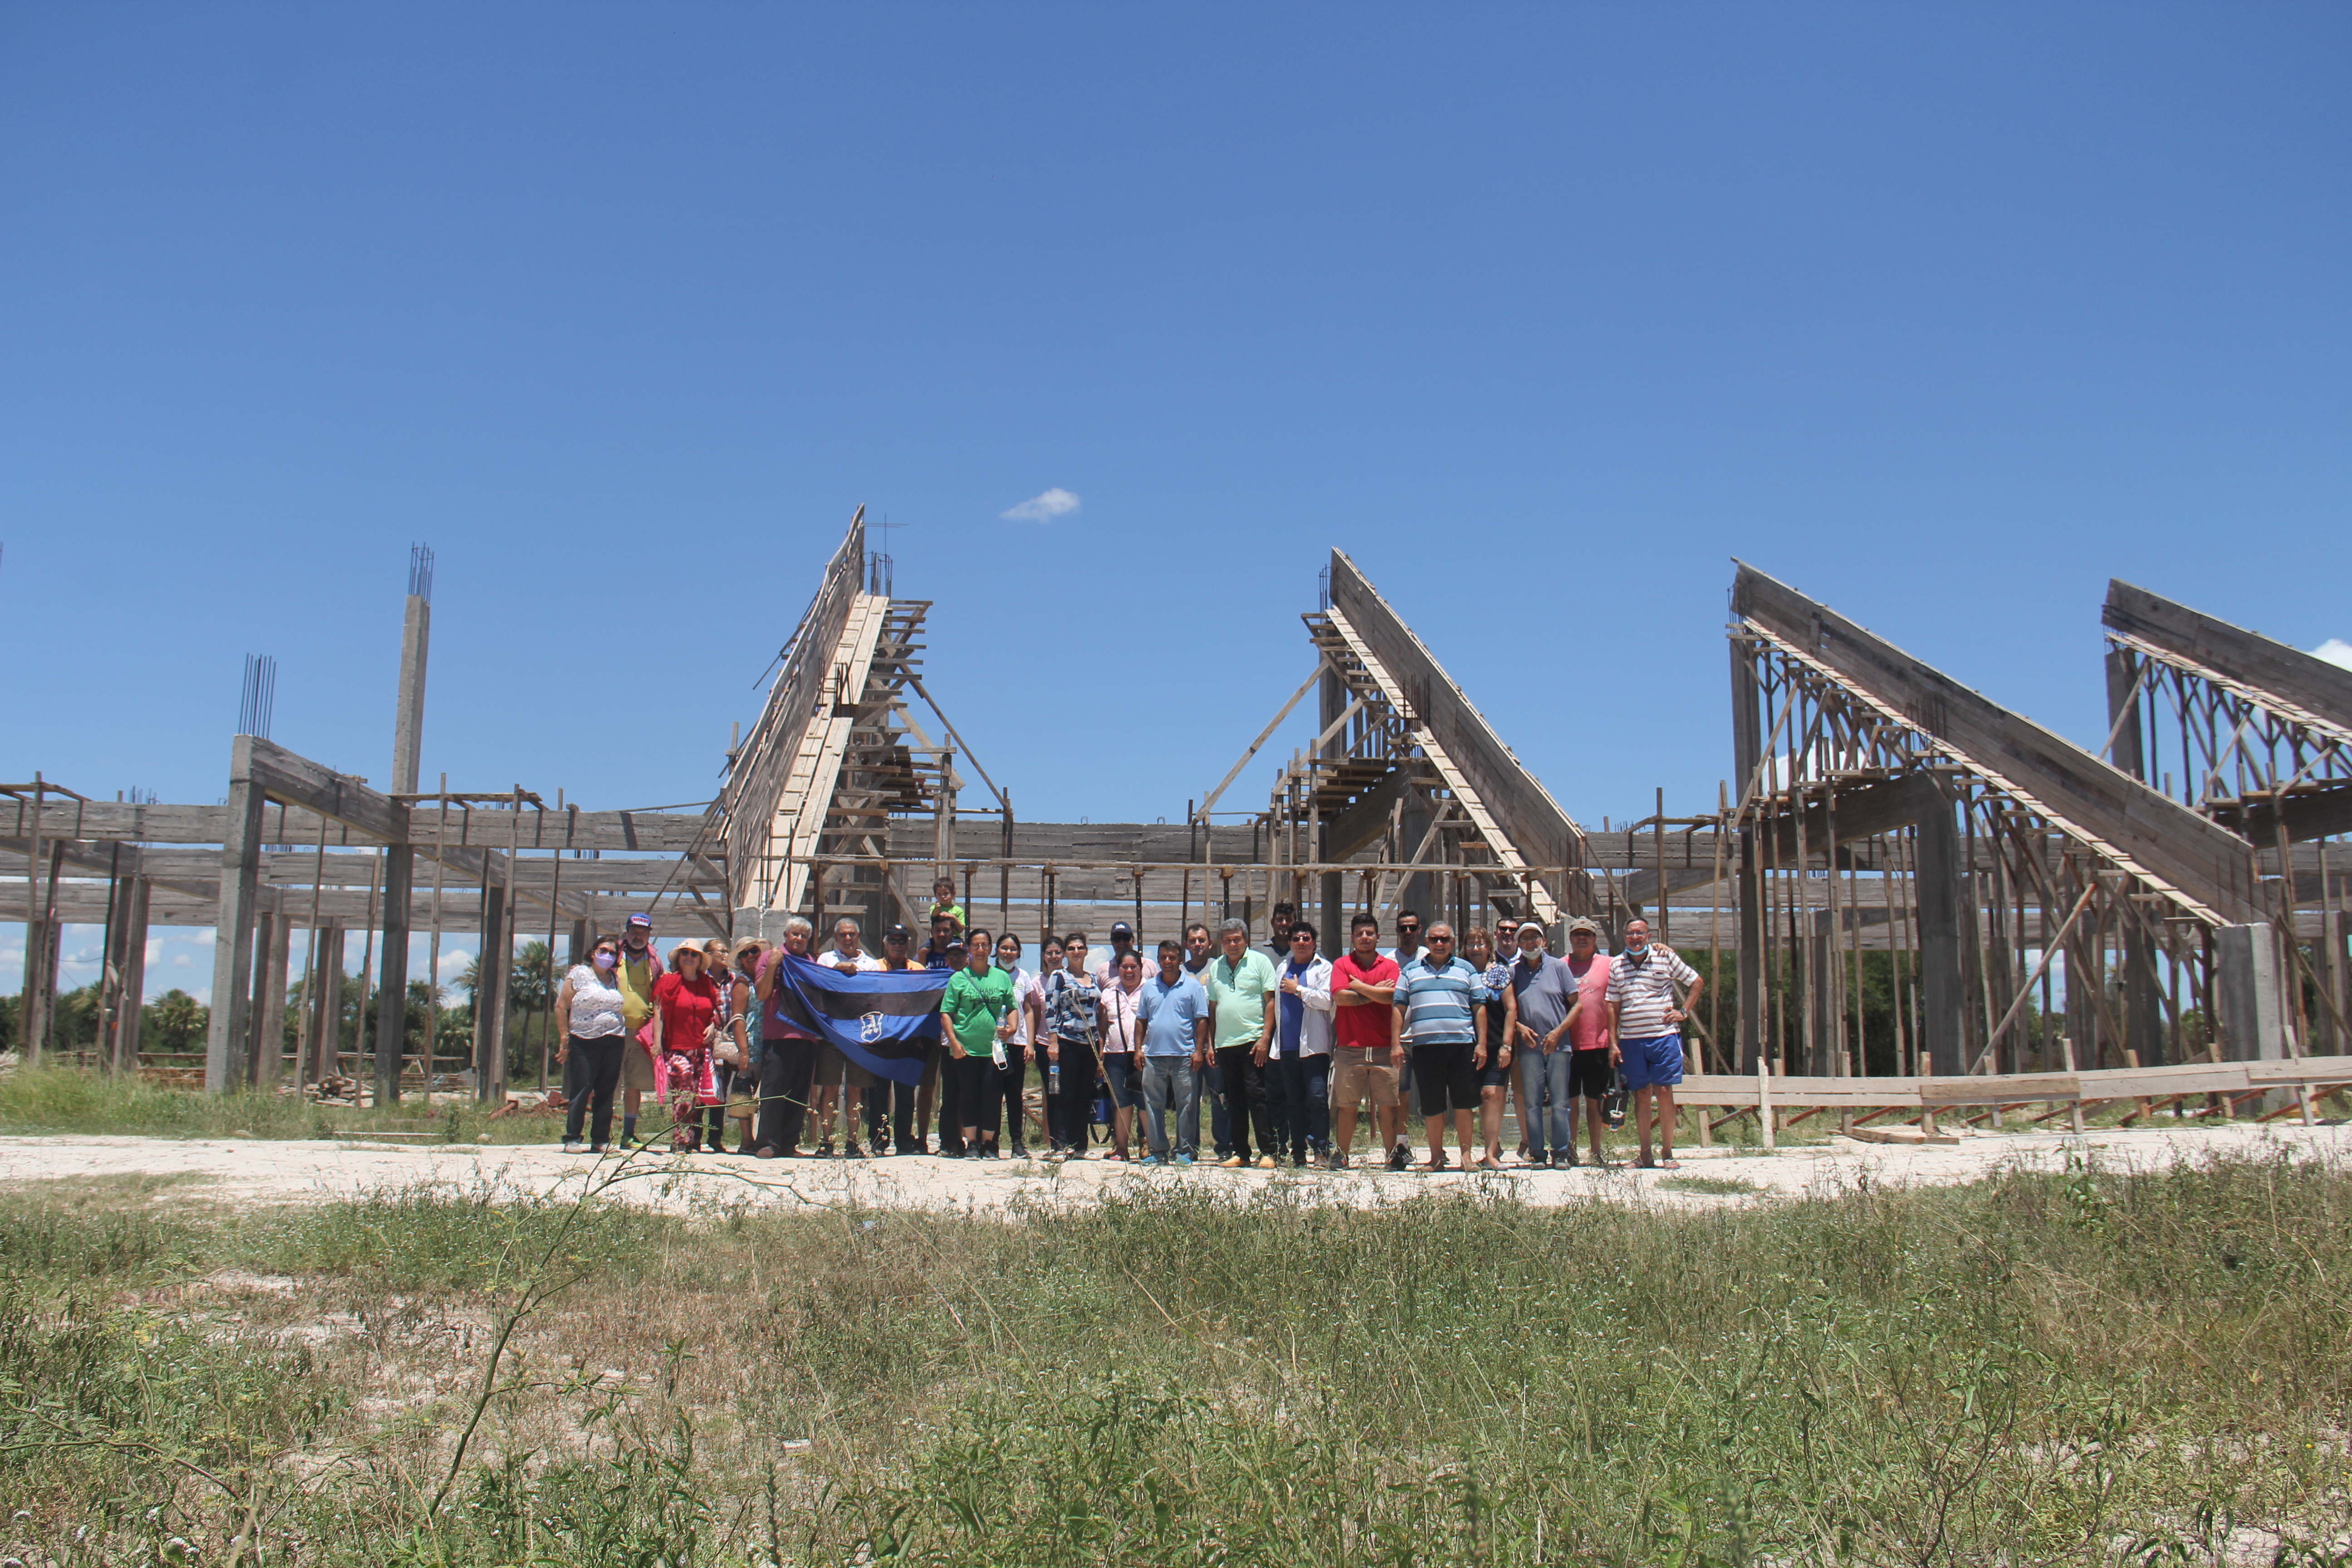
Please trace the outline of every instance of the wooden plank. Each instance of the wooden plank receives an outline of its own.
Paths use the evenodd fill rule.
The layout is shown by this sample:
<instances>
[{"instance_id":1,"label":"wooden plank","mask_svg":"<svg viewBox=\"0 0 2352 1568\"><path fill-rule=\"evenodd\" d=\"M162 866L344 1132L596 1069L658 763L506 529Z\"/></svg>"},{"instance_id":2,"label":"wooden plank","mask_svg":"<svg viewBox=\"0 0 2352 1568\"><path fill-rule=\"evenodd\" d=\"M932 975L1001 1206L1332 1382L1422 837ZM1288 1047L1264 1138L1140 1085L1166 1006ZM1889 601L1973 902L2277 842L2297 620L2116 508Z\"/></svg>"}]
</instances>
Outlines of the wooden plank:
<instances>
[{"instance_id":1,"label":"wooden plank","mask_svg":"<svg viewBox=\"0 0 2352 1568\"><path fill-rule=\"evenodd\" d=\"M548 811L524 810L520 848L542 852L554 848L665 854L684 853L703 831L704 813ZM226 806L93 802L77 811L75 803L46 803L40 815L43 836L109 843L218 845L228 832ZM271 843L298 844L317 841L320 817L305 809L278 810L271 807L265 830ZM475 839L503 847L507 841L505 813L478 810L472 813ZM413 829L431 839L436 811L434 803L407 807ZM327 837L330 846L357 847L378 841L360 830L331 826ZM449 837L455 840L467 813L451 809ZM33 813L28 806L21 814L25 829L31 828ZM18 813L10 811L4 819L15 828Z\"/></svg>"},{"instance_id":2,"label":"wooden plank","mask_svg":"<svg viewBox=\"0 0 2352 1568\"><path fill-rule=\"evenodd\" d=\"M2352 1056L2336 1055L2241 1063L2250 1086L2263 1088L2301 1084L2315 1086L2326 1083L2352 1082Z\"/></svg>"},{"instance_id":3,"label":"wooden plank","mask_svg":"<svg viewBox=\"0 0 2352 1568\"><path fill-rule=\"evenodd\" d=\"M1926 1108L1972 1105L1999 1104L2032 1100L2074 1100L2084 1097L2083 1075L2061 1073L2015 1075L1978 1075L1931 1079L1921 1084L1919 1101Z\"/></svg>"},{"instance_id":4,"label":"wooden plank","mask_svg":"<svg viewBox=\"0 0 2352 1568\"><path fill-rule=\"evenodd\" d=\"M2246 842L2045 729L1998 705L1822 605L1741 563L1734 584L1733 612L1785 654L1827 675L1894 723L1906 726L2209 923L2243 925L2267 921L2271 911L2256 898Z\"/></svg>"}]
</instances>

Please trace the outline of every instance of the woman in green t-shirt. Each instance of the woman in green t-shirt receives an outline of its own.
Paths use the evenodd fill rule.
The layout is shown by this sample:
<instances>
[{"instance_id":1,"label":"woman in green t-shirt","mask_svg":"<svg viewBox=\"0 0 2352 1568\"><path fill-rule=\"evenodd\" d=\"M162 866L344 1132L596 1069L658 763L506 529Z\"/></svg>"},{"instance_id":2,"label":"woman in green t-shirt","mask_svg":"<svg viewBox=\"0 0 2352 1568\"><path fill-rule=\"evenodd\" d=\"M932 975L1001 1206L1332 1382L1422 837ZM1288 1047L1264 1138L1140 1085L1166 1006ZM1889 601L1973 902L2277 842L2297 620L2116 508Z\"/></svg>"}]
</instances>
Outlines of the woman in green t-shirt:
<instances>
[{"instance_id":1,"label":"woman in green t-shirt","mask_svg":"<svg viewBox=\"0 0 2352 1568\"><path fill-rule=\"evenodd\" d=\"M997 1051L1015 1024L1013 977L992 964L991 933L977 928L965 935L966 966L950 977L941 1008L950 1058L948 1068L955 1073L966 1159L998 1158L993 1131L984 1149L979 1139L978 1113L998 1089Z\"/></svg>"}]
</instances>

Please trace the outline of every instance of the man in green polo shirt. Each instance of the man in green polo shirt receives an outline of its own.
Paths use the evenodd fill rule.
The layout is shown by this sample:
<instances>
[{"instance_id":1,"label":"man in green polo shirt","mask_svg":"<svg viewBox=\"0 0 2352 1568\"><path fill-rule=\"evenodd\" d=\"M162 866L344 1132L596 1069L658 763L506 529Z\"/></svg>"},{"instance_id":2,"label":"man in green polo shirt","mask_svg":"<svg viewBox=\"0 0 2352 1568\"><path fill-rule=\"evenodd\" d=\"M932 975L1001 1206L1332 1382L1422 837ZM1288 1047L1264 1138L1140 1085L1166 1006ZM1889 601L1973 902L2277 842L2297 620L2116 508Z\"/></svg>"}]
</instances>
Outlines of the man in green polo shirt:
<instances>
[{"instance_id":1,"label":"man in green polo shirt","mask_svg":"<svg viewBox=\"0 0 2352 1568\"><path fill-rule=\"evenodd\" d=\"M1251 1164L1251 1140L1255 1131L1259 1168L1275 1169L1276 1146L1265 1089L1265 1064L1276 1025L1279 982L1276 966L1266 954L1252 946L1247 923L1227 919L1221 930L1222 954L1207 964L1200 977L1210 999L1214 1055L1223 1078L1233 1152L1220 1163L1223 1168L1241 1168Z\"/></svg>"}]
</instances>

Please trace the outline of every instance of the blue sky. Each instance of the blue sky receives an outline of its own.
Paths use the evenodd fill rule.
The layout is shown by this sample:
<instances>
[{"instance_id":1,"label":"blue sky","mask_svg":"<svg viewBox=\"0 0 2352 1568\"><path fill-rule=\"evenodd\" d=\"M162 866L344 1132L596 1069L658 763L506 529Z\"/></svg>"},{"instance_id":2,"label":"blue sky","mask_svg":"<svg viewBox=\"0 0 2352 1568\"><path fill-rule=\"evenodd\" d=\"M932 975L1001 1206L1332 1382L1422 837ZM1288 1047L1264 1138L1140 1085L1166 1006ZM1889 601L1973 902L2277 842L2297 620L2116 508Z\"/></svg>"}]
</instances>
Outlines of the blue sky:
<instances>
[{"instance_id":1,"label":"blue sky","mask_svg":"<svg viewBox=\"0 0 2352 1568\"><path fill-rule=\"evenodd\" d=\"M2341 564L2352 479L2351 12L2340 6L8 6L0 26L0 618L20 652L0 772L198 801L221 795L244 653L279 659L275 738L337 767L383 779L407 546L439 555L425 769L466 788L524 785L603 807L699 800L854 505L894 521L899 593L933 599L931 685L1025 818L1172 818L1215 780L1309 667L1300 624L1328 548L1347 547L1580 819L1705 807L1729 765L1723 597L1739 555L2081 742L2102 735L2097 604L2114 574L2307 648L2352 633ZM1002 514L1053 488L1079 503L1042 521Z\"/></svg>"}]
</instances>

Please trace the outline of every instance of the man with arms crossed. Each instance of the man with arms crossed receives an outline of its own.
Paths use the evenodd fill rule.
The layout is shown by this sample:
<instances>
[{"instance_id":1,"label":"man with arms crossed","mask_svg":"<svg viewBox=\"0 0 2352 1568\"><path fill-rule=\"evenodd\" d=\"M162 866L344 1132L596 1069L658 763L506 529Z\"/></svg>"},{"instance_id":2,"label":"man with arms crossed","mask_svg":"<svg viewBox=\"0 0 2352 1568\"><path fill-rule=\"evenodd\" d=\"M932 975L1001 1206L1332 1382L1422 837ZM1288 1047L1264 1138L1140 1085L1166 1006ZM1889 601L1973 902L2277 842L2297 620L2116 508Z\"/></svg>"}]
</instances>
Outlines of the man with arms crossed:
<instances>
[{"instance_id":1,"label":"man with arms crossed","mask_svg":"<svg viewBox=\"0 0 2352 1568\"><path fill-rule=\"evenodd\" d=\"M1411 1154L1396 1142L1403 1125L1396 1073L1404 1053L1395 1043L1391 1014L1399 975L1397 963L1378 952L1379 923L1370 913L1359 913L1351 924L1349 951L1333 962L1329 982L1335 1026L1330 1095L1335 1124L1329 1166L1342 1170L1350 1163L1359 1104L1369 1095L1374 1107L1380 1143L1391 1171L1405 1170Z\"/></svg>"},{"instance_id":2,"label":"man with arms crossed","mask_svg":"<svg viewBox=\"0 0 2352 1568\"><path fill-rule=\"evenodd\" d=\"M1704 984L1703 978L1672 950L1650 942L1647 921L1637 918L1625 926L1623 951L1612 961L1606 992L1610 1026L1621 1070L1634 1100L1640 1145L1639 1168L1678 1168L1673 1152L1675 1119L1673 1089L1683 1079L1683 1047L1678 1027ZM1654 1162L1652 1155L1652 1114L1657 1115L1662 1157ZM1678 981L1690 987L1684 1005L1677 1005L1674 987Z\"/></svg>"}]
</instances>

